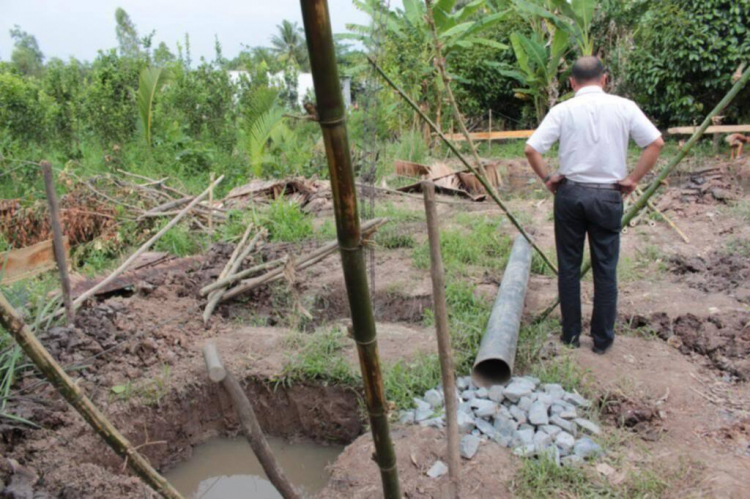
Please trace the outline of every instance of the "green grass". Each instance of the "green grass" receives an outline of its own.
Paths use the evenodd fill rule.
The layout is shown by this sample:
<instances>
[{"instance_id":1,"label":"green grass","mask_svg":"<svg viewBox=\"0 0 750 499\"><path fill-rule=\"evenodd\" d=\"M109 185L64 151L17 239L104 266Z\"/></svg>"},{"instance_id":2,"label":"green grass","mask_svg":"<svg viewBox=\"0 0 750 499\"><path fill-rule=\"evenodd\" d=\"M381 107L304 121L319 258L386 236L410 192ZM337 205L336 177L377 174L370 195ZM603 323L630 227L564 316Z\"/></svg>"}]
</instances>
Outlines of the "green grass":
<instances>
[{"instance_id":1,"label":"green grass","mask_svg":"<svg viewBox=\"0 0 750 499\"><path fill-rule=\"evenodd\" d=\"M494 270L503 269L507 263L513 239L499 230L502 222L495 219L483 218L459 228L448 228L441 230L441 238L440 245L445 269L448 274L465 272L467 266L475 266ZM429 253L429 243L425 242L415 248L413 252L414 265L419 269L424 270L428 269L430 264Z\"/></svg>"},{"instance_id":2,"label":"green grass","mask_svg":"<svg viewBox=\"0 0 750 499\"><path fill-rule=\"evenodd\" d=\"M731 204L728 210L729 214L747 223L750 223L750 201L745 199L741 199Z\"/></svg>"},{"instance_id":3,"label":"green grass","mask_svg":"<svg viewBox=\"0 0 750 499\"><path fill-rule=\"evenodd\" d=\"M355 385L361 384L360 377L347 362L344 356L343 351L351 340L347 338L342 328L332 327L326 330L320 330L310 335L298 332L292 332L286 343L292 348L299 348L299 351L292 355L284 370L282 377L288 382L310 379L338 384Z\"/></svg>"},{"instance_id":4,"label":"green grass","mask_svg":"<svg viewBox=\"0 0 750 499\"><path fill-rule=\"evenodd\" d=\"M160 373L149 379L144 379L135 383L129 380L122 384L114 385L110 388L110 400L119 400L128 401L134 397L140 399L145 405L152 406L160 406L162 399L166 396L170 389L171 371L169 365L163 365Z\"/></svg>"},{"instance_id":5,"label":"green grass","mask_svg":"<svg viewBox=\"0 0 750 499\"><path fill-rule=\"evenodd\" d=\"M154 251L160 251L167 252L178 257L183 257L195 254L204 250L207 243L207 236L195 232L190 230L186 223L182 223L176 225L164 234L154 245ZM159 232L157 231L170 222L165 220L159 227L155 227L154 232Z\"/></svg>"},{"instance_id":6,"label":"green grass","mask_svg":"<svg viewBox=\"0 0 750 499\"><path fill-rule=\"evenodd\" d=\"M727 241L726 245L726 249L728 253L733 253L742 256L746 258L750 258L750 239L736 238L732 238Z\"/></svg>"},{"instance_id":7,"label":"green grass","mask_svg":"<svg viewBox=\"0 0 750 499\"><path fill-rule=\"evenodd\" d=\"M258 212L257 218L258 224L267 229L269 233L269 240L279 242L298 242L313 236L313 229L312 218L301 210L299 203L292 200L287 200L282 196L275 200L266 207Z\"/></svg>"}]
</instances>

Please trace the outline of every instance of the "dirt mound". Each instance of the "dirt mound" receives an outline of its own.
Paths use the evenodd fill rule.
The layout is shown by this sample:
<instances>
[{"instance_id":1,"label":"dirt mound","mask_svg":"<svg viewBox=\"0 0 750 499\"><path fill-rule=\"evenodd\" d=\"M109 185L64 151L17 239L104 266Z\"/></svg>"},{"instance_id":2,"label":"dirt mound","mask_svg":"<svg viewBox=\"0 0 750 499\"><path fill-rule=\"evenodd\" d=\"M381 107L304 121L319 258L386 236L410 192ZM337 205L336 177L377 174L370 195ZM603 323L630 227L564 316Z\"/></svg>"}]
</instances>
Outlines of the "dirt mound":
<instances>
[{"instance_id":1,"label":"dirt mound","mask_svg":"<svg viewBox=\"0 0 750 499\"><path fill-rule=\"evenodd\" d=\"M721 252L717 251L705 258L699 257L687 257L680 255L673 256L670 260L670 269L672 273L683 277L686 283L691 287L709 293L713 292L730 293L740 288L744 289L736 296L739 301L750 303L750 292L747 292L747 287L750 282L750 258L734 253Z\"/></svg>"},{"instance_id":2,"label":"dirt mound","mask_svg":"<svg viewBox=\"0 0 750 499\"><path fill-rule=\"evenodd\" d=\"M659 434L663 431L661 419L659 412L655 405L644 401L640 401L620 395L615 395L606 397L600 401L602 419L620 428L627 428L638 434L645 440L654 440L658 439Z\"/></svg>"},{"instance_id":3,"label":"dirt mound","mask_svg":"<svg viewBox=\"0 0 750 499\"><path fill-rule=\"evenodd\" d=\"M659 337L686 354L700 354L708 359L713 367L726 372L742 381L750 380L750 312L731 312L720 315L713 315L702 318L692 314L681 315L672 320L664 313L653 314L649 317L633 316L630 321L632 327L649 329Z\"/></svg>"}]
</instances>

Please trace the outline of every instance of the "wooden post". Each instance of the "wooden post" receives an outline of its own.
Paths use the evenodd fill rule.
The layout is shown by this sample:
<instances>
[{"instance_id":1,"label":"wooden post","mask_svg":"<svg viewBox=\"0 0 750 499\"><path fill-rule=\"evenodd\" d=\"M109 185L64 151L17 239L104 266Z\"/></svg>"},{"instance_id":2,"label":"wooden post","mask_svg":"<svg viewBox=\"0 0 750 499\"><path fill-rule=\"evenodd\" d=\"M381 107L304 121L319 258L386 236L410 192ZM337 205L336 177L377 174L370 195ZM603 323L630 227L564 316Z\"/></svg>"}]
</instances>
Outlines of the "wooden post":
<instances>
[{"instance_id":1,"label":"wooden post","mask_svg":"<svg viewBox=\"0 0 750 499\"><path fill-rule=\"evenodd\" d=\"M64 306L68 325L74 324L75 312L71 297L71 287L66 258L62 230L59 213L59 205L55 189L51 166L48 161L41 161L40 165L43 173L46 193L48 203L50 220L53 236L53 246L55 258L59 272Z\"/></svg>"},{"instance_id":2,"label":"wooden post","mask_svg":"<svg viewBox=\"0 0 750 499\"><path fill-rule=\"evenodd\" d=\"M210 174L209 201L209 206L210 210L208 216L208 224L209 236L212 237L213 235L213 187L215 174L212 171Z\"/></svg>"},{"instance_id":3,"label":"wooden post","mask_svg":"<svg viewBox=\"0 0 750 499\"><path fill-rule=\"evenodd\" d=\"M226 370L222 363L218 352L213 344L208 344L202 349L211 381L220 382L229 395L241 424L242 431L272 484L275 486L284 499L301 499L301 495L292 484L276 460L257 419L252 406L239 383L230 371Z\"/></svg>"},{"instance_id":4,"label":"wooden post","mask_svg":"<svg viewBox=\"0 0 750 499\"><path fill-rule=\"evenodd\" d=\"M488 146L490 156L492 153L492 110L490 107L489 112L489 125L488 129L489 135L488 142L489 140L489 146Z\"/></svg>"},{"instance_id":5,"label":"wooden post","mask_svg":"<svg viewBox=\"0 0 750 499\"><path fill-rule=\"evenodd\" d=\"M0 292L0 323L11 335L39 370L57 389L61 395L88 423L94 430L119 456L123 458L134 473L164 498L173 499L182 499L181 495L164 477L159 474L137 450L107 419L86 396L83 391L65 372L62 368L51 356L24 322L22 317Z\"/></svg>"},{"instance_id":6,"label":"wooden post","mask_svg":"<svg viewBox=\"0 0 750 499\"><path fill-rule=\"evenodd\" d=\"M422 184L430 249L431 273L434 314L446 411L447 433L447 456L450 482L447 495L452 498L459 498L460 459L459 452L459 436L457 420L457 402L453 355L451 345L445 291L445 278L440 245L439 223L435 200L435 190L434 183L425 180Z\"/></svg>"},{"instance_id":7,"label":"wooden post","mask_svg":"<svg viewBox=\"0 0 750 499\"><path fill-rule=\"evenodd\" d=\"M312 75L314 84L319 120L328 161L340 254L353 325L353 335L357 348L364 386L365 403L369 417L375 448L375 459L379 467L384 495L388 499L401 499L396 456L390 433L388 419L388 404L385 395L378 351L376 329L367 277L364 248L358 210L358 204L346 125L346 115L341 90L327 0L300 0Z\"/></svg>"}]
</instances>

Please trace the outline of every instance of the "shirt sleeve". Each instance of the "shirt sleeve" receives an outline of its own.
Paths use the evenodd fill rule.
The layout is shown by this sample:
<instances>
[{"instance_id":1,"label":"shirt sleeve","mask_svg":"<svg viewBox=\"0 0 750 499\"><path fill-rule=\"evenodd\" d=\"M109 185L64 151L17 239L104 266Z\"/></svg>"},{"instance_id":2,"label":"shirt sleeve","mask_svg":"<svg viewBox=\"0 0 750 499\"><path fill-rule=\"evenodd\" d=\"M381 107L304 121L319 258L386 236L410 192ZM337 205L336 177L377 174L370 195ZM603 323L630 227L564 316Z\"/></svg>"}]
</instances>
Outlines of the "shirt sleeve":
<instances>
[{"instance_id":1,"label":"shirt sleeve","mask_svg":"<svg viewBox=\"0 0 750 499\"><path fill-rule=\"evenodd\" d=\"M644 148L659 138L662 134L646 116L636 103L632 103L632 108L630 124L630 135L639 147Z\"/></svg>"},{"instance_id":2,"label":"shirt sleeve","mask_svg":"<svg viewBox=\"0 0 750 499\"><path fill-rule=\"evenodd\" d=\"M556 110L556 108L552 108L526 143L528 145L541 154L547 153L553 144L559 140L561 132L561 124L559 114Z\"/></svg>"}]
</instances>

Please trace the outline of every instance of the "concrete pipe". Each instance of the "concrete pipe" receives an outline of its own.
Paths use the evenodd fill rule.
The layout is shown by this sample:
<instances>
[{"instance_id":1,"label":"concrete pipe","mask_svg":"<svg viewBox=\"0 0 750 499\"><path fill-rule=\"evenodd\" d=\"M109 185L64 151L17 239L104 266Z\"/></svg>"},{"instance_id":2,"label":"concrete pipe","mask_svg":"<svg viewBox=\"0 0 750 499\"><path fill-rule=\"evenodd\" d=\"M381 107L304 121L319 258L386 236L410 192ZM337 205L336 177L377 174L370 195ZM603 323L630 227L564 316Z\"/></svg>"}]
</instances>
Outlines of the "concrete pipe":
<instances>
[{"instance_id":1,"label":"concrete pipe","mask_svg":"<svg viewBox=\"0 0 750 499\"><path fill-rule=\"evenodd\" d=\"M507 382L512 375L520 326L528 284L532 257L530 243L520 235L515 239L509 260L505 270L495 303L473 367L472 378L477 386L486 387Z\"/></svg>"}]
</instances>

